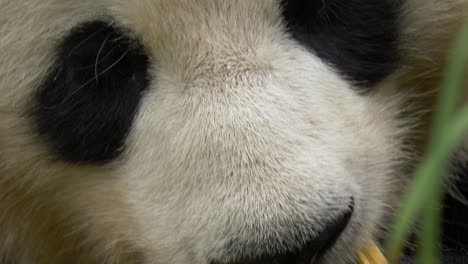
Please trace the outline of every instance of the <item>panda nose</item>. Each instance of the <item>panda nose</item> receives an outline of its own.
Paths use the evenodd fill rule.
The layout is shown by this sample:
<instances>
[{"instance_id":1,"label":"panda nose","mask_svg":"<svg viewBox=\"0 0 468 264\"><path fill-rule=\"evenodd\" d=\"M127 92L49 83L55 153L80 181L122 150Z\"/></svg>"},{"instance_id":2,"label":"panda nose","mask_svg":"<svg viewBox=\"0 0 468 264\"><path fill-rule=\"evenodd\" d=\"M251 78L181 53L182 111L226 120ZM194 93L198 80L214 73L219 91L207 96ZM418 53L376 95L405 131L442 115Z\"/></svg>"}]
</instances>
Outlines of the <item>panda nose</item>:
<instances>
[{"instance_id":1,"label":"panda nose","mask_svg":"<svg viewBox=\"0 0 468 264\"><path fill-rule=\"evenodd\" d=\"M353 212L353 205L343 215L329 222L321 232L314 238L306 243L302 248L282 254L268 255L263 255L255 257L242 257L235 261L231 262L219 262L213 261L209 264L285 264L309 264L313 263L328 249L334 244L347 225Z\"/></svg>"}]
</instances>

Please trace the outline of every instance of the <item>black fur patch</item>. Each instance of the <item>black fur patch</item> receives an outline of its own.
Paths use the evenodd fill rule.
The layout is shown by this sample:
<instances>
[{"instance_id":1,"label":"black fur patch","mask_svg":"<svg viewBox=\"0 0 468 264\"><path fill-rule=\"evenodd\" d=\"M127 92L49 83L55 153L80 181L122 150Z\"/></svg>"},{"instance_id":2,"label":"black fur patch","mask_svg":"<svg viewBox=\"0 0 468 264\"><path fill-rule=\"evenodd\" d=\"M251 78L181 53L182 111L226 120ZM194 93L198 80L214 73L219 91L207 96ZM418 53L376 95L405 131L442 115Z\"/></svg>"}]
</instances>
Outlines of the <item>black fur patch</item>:
<instances>
[{"instance_id":1,"label":"black fur patch","mask_svg":"<svg viewBox=\"0 0 468 264\"><path fill-rule=\"evenodd\" d=\"M348 79L364 87L374 84L391 73L398 58L397 54L398 26L397 22L398 0L283 0L283 14L292 35L312 52L330 64Z\"/></svg>"},{"instance_id":2,"label":"black fur patch","mask_svg":"<svg viewBox=\"0 0 468 264\"><path fill-rule=\"evenodd\" d=\"M35 112L39 133L62 159L71 162L89 162L93 163L106 162L113 160L121 153L125 140L137 111L143 93L148 85L147 71L148 65L148 60L141 46L114 27L104 22L90 22L74 29L59 45L57 49L55 68L38 91Z\"/></svg>"}]
</instances>

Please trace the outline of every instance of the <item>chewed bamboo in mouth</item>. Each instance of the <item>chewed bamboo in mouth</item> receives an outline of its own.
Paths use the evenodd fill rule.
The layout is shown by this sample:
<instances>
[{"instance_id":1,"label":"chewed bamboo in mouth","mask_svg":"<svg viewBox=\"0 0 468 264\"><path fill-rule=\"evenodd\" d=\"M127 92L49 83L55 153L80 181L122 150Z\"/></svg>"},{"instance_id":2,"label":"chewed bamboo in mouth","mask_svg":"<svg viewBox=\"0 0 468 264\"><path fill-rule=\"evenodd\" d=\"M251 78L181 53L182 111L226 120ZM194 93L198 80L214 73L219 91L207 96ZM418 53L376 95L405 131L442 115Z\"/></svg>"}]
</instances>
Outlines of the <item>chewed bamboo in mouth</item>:
<instances>
[{"instance_id":1,"label":"chewed bamboo in mouth","mask_svg":"<svg viewBox=\"0 0 468 264\"><path fill-rule=\"evenodd\" d=\"M367 245L362 251L358 253L359 264L387 264L389 263L385 257L384 256L382 252L376 244L372 241L370 241Z\"/></svg>"}]
</instances>

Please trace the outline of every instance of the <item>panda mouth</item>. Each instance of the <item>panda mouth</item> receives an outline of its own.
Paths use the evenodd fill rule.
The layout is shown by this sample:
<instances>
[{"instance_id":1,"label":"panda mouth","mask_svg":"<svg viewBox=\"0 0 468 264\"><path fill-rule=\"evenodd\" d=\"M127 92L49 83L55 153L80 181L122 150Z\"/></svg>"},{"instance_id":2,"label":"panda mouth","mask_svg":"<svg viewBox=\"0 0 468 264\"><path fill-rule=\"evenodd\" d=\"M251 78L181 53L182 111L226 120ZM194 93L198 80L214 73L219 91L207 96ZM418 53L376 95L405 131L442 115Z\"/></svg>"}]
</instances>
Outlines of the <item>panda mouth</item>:
<instances>
[{"instance_id":1,"label":"panda mouth","mask_svg":"<svg viewBox=\"0 0 468 264\"><path fill-rule=\"evenodd\" d=\"M334 246L339 237L342 233L347 225L352 215L352 211L350 211L350 212L344 215L340 221L339 225L334 225L326 228L324 233L328 234L328 237L322 238L327 241L329 241L327 243L323 244L322 248L319 249L316 254L313 255L308 262L304 263L313 264L318 263L322 258L325 253ZM317 248L317 243L313 243L312 245L308 245L308 249L312 250ZM312 242L316 242L315 240Z\"/></svg>"},{"instance_id":2,"label":"panda mouth","mask_svg":"<svg viewBox=\"0 0 468 264\"><path fill-rule=\"evenodd\" d=\"M350 210L342 216L340 220L332 225L327 226L324 230L321 231L322 235L318 239L314 239L308 242L299 250L286 252L280 255L268 256L263 256L252 258L243 258L229 262L217 261L210 261L209 264L313 264L322 263L322 259L326 252L330 250L335 244L340 236L343 232L351 218L353 210Z\"/></svg>"}]
</instances>

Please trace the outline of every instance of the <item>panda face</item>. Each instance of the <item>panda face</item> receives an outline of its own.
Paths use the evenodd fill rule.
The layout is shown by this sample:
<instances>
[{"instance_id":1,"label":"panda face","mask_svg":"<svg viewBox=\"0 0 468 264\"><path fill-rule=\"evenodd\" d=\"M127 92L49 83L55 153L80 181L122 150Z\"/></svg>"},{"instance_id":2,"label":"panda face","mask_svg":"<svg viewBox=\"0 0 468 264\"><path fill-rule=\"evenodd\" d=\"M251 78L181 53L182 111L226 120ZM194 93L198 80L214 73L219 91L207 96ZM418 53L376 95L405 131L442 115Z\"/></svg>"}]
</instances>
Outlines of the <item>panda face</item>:
<instances>
[{"instance_id":1,"label":"panda face","mask_svg":"<svg viewBox=\"0 0 468 264\"><path fill-rule=\"evenodd\" d=\"M394 205L400 163L405 157L402 144L405 131L398 117L400 100L391 100L394 90L380 82L392 72L397 62L397 8L392 1L354 1L348 5L335 0L310 2L293 0L231 1L121 1L117 0L85 1L49 0L37 2L30 0L0 4L0 17L7 22L0 26L0 90L4 96L0 100L0 172L4 175L0 187L8 191L0 205L25 201L22 208L9 206L8 213L0 217L8 228L0 233L13 238L13 242L0 241L0 252L10 252L12 260L52 263L72 263L79 260L88 263L310 263L350 263L363 244L377 234L387 206ZM19 232L15 226L25 215L28 219L24 227L27 232Z\"/></svg>"}]
</instances>

